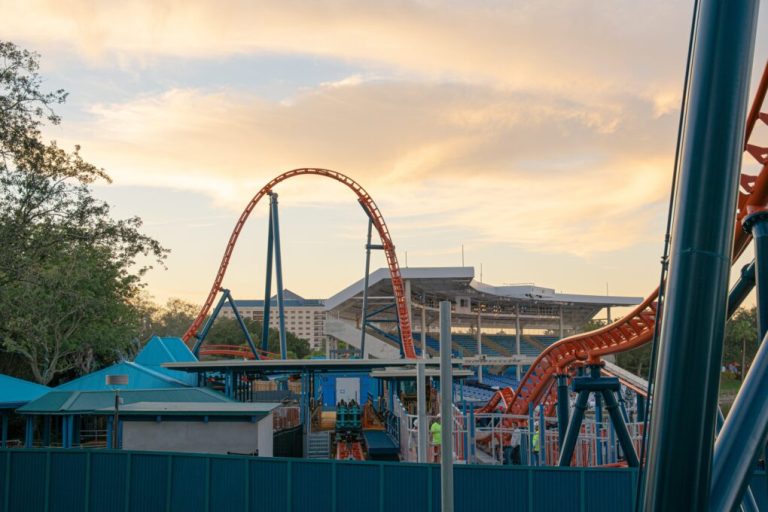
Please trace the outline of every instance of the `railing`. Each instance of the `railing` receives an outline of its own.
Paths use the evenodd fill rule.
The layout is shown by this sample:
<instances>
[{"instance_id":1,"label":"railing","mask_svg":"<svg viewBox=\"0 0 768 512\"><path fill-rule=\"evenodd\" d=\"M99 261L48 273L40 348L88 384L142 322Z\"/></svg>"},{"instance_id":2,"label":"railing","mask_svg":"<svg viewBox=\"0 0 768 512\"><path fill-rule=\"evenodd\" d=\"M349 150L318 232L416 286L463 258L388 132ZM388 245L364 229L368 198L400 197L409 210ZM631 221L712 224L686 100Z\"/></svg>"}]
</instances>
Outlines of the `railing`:
<instances>
[{"instance_id":1,"label":"railing","mask_svg":"<svg viewBox=\"0 0 768 512\"><path fill-rule=\"evenodd\" d=\"M275 432L292 428L300 424L300 412L298 406L282 406L273 410L273 430Z\"/></svg>"}]
</instances>

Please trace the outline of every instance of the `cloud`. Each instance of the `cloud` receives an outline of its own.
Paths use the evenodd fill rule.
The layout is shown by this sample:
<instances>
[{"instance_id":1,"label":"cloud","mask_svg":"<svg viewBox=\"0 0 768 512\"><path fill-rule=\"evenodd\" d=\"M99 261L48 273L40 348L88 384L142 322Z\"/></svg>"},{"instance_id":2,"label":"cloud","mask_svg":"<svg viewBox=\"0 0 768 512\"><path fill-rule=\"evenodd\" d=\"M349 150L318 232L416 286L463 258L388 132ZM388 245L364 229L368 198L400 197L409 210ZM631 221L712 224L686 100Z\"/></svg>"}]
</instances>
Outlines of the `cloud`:
<instances>
[{"instance_id":1,"label":"cloud","mask_svg":"<svg viewBox=\"0 0 768 512\"><path fill-rule=\"evenodd\" d=\"M280 172L303 166L325 167L348 174L367 188L385 212L398 212L391 220L401 236L419 236L443 227L471 232L477 242L508 240L532 250L540 247L585 255L624 247L650 236L647 208L655 208L668 189L676 116L658 115L655 104L646 98L627 95L580 103L546 94L519 93L485 86L456 83L432 84L403 81L363 81L357 78L305 91L288 102L269 102L243 91L176 89L122 103L94 105L88 120L67 125L65 143L83 142L85 156L108 169L119 185L158 185L204 192L216 198L217 203L238 212L258 189ZM290 204L327 204L352 201L352 196L335 184L308 177L287 182L278 188Z\"/></svg>"},{"instance_id":2,"label":"cloud","mask_svg":"<svg viewBox=\"0 0 768 512\"><path fill-rule=\"evenodd\" d=\"M605 91L640 90L650 98L657 97L662 105L669 96L679 96L692 7L688 2L622 0L586 3L578 0L472 1L419 1L335 0L263 2L240 0L140 0L128 2L93 2L89 0L2 0L3 18L15 21L4 25L4 37L47 45L50 49L69 48L102 65L148 65L162 57L208 59L259 53L312 55L348 61L376 69L434 79L486 83L518 89L532 89L596 97Z\"/></svg>"}]
</instances>

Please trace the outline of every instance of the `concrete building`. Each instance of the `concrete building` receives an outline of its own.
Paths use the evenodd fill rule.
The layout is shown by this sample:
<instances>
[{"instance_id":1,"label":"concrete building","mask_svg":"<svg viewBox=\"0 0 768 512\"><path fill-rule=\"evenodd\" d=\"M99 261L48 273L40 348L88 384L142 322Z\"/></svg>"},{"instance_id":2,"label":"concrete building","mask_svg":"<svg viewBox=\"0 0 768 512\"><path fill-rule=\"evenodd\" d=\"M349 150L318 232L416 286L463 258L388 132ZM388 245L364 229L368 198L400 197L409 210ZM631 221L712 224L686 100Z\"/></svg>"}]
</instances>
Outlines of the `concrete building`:
<instances>
[{"instance_id":1,"label":"concrete building","mask_svg":"<svg viewBox=\"0 0 768 512\"><path fill-rule=\"evenodd\" d=\"M324 331L325 317L324 301L317 299L306 299L287 289L283 293L286 331L300 338L308 341L312 349L317 349L321 347L325 339ZM235 304L243 317L251 319L261 320L264 312L264 300L235 300ZM271 310L269 324L271 328L278 329L277 298L273 296L270 301ZM234 318L234 314L231 308L223 308L221 314L228 318Z\"/></svg>"}]
</instances>

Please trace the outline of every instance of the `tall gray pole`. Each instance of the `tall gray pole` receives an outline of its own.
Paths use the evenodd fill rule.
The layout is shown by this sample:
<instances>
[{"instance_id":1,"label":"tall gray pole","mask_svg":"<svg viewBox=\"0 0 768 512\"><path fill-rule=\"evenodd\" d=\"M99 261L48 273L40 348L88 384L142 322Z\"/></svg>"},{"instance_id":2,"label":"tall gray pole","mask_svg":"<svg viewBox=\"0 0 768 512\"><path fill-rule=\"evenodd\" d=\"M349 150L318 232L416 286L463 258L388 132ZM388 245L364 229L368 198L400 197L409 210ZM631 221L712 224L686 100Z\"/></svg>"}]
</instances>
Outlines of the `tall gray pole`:
<instances>
[{"instance_id":1,"label":"tall gray pole","mask_svg":"<svg viewBox=\"0 0 768 512\"><path fill-rule=\"evenodd\" d=\"M426 306L422 304L421 313L421 337L422 359L428 359L427 343L426 341L427 337L426 309Z\"/></svg>"},{"instance_id":2,"label":"tall gray pole","mask_svg":"<svg viewBox=\"0 0 768 512\"><path fill-rule=\"evenodd\" d=\"M477 355L482 357L482 331L481 314L478 309L477 318ZM478 382L483 384L483 366L479 364L478 369Z\"/></svg>"},{"instance_id":3,"label":"tall gray pole","mask_svg":"<svg viewBox=\"0 0 768 512\"><path fill-rule=\"evenodd\" d=\"M521 327L520 320L519 303L516 307L516 337L515 341L516 345L516 355L520 357L521 349ZM520 364L515 365L516 371L516 379L519 381L521 377Z\"/></svg>"},{"instance_id":4,"label":"tall gray pole","mask_svg":"<svg viewBox=\"0 0 768 512\"><path fill-rule=\"evenodd\" d=\"M427 443L429 427L426 414L426 399L425 364L417 361L416 365L417 373L417 419L418 423L417 438L417 448L418 462L423 463L428 462L427 457Z\"/></svg>"},{"instance_id":5,"label":"tall gray pole","mask_svg":"<svg viewBox=\"0 0 768 512\"><path fill-rule=\"evenodd\" d=\"M440 337L440 378L441 416L440 420L441 426L441 484L442 512L453 512L453 470L452 451L453 437L452 426L453 412L452 357L451 314L451 301L441 301L439 307Z\"/></svg>"},{"instance_id":6,"label":"tall gray pole","mask_svg":"<svg viewBox=\"0 0 768 512\"><path fill-rule=\"evenodd\" d=\"M663 320L660 331L652 410L643 505L646 511L710 510L710 484L722 347L725 326L729 276L741 158L744 147L744 129L758 4L756 0L733 1L699 0L696 16L687 97L682 113L683 119L668 275L665 285L666 295L660 315Z\"/></svg>"}]
</instances>

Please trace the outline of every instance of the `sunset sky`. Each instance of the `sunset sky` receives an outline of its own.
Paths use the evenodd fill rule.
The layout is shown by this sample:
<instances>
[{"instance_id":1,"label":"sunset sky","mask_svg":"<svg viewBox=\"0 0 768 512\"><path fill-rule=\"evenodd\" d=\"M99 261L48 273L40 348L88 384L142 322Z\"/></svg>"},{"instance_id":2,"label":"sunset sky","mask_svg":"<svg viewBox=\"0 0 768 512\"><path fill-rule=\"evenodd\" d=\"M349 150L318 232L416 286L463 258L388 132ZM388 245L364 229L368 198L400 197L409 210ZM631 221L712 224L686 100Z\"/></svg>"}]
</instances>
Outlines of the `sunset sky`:
<instances>
[{"instance_id":1,"label":"sunset sky","mask_svg":"<svg viewBox=\"0 0 768 512\"><path fill-rule=\"evenodd\" d=\"M121 2L0 0L1 37L41 53L46 88L67 88L70 100L59 110L64 122L45 133L66 147L81 143L85 157L108 171L115 183L97 187L97 194L114 205L115 216L141 216L147 232L173 251L165 269L148 274L149 293L160 303L173 296L201 303L210 286L232 227L251 196L276 174L297 167L323 167L343 172L362 184L378 203L388 223L402 266L420 266L461 266L461 245L465 246L465 259L488 284L531 283L573 293L610 294L644 296L657 285L692 7L692 1L347 1L125 1ZM363 275L366 218L348 188L316 177L302 177L279 185L285 286L306 297L327 298ZM263 292L267 203L258 206L239 244L225 282L236 298L258 298ZM763 8L759 22L752 88L768 56L768 15ZM384 266L383 255L376 254L373 267Z\"/></svg>"}]
</instances>

